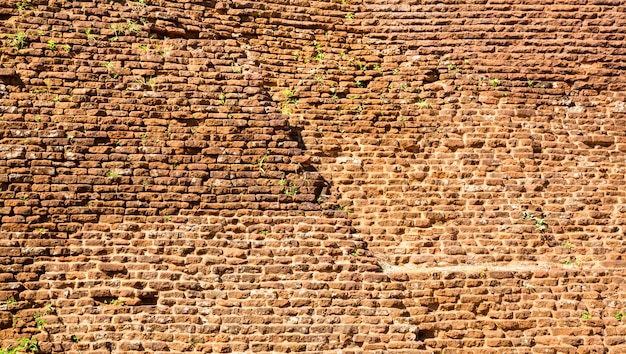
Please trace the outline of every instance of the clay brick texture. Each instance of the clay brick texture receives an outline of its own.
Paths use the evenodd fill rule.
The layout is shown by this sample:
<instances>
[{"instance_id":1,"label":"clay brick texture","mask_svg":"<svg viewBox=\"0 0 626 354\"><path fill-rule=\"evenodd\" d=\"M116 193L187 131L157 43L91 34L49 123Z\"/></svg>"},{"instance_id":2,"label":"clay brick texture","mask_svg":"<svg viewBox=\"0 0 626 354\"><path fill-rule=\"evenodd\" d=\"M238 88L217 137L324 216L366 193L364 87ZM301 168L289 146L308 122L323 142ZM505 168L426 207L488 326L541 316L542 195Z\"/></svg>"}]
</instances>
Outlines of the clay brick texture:
<instances>
[{"instance_id":1,"label":"clay brick texture","mask_svg":"<svg viewBox=\"0 0 626 354\"><path fill-rule=\"evenodd\" d=\"M22 344L43 353L437 353L626 353L626 183L626 4L615 0L478 0L184 1L148 0L130 1L0 1L0 346L5 349Z\"/></svg>"}]
</instances>

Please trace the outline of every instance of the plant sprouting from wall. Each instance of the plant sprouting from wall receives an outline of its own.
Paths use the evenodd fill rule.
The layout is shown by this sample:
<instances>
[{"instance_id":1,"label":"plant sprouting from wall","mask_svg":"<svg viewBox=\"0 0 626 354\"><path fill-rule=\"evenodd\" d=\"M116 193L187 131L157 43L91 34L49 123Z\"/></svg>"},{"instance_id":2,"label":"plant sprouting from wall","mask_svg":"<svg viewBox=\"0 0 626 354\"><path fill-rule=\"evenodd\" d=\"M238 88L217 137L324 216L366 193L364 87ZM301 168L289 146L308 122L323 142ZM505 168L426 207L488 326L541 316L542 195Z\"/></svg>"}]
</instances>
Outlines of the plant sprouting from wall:
<instances>
[{"instance_id":1,"label":"plant sprouting from wall","mask_svg":"<svg viewBox=\"0 0 626 354\"><path fill-rule=\"evenodd\" d=\"M255 163L257 166L262 175L265 175L265 170L263 166L266 160L269 155L269 151L267 151L261 158L257 159L256 163Z\"/></svg>"},{"instance_id":2,"label":"plant sprouting from wall","mask_svg":"<svg viewBox=\"0 0 626 354\"><path fill-rule=\"evenodd\" d=\"M156 81L151 77L147 78L141 77L137 79L136 82L143 86L148 86L153 90L156 85Z\"/></svg>"},{"instance_id":3,"label":"plant sprouting from wall","mask_svg":"<svg viewBox=\"0 0 626 354\"><path fill-rule=\"evenodd\" d=\"M523 212L522 213L522 218L525 219L529 219L534 221L535 223L536 230L543 232L548 225L545 219L539 218L532 214L525 211Z\"/></svg>"},{"instance_id":4,"label":"plant sprouting from wall","mask_svg":"<svg viewBox=\"0 0 626 354\"><path fill-rule=\"evenodd\" d=\"M320 44L315 40L314 39L313 43L316 53L315 57L313 58L319 62L321 62L324 58L324 53L322 49Z\"/></svg>"},{"instance_id":5,"label":"plant sprouting from wall","mask_svg":"<svg viewBox=\"0 0 626 354\"><path fill-rule=\"evenodd\" d=\"M18 50L23 49L27 47L28 43L27 38L28 40L28 35L25 31L20 31L12 35L9 35L8 42L11 46L13 49Z\"/></svg>"},{"instance_id":6,"label":"plant sprouting from wall","mask_svg":"<svg viewBox=\"0 0 626 354\"><path fill-rule=\"evenodd\" d=\"M117 41L119 40L119 36L123 36L125 33L125 26L121 24L112 24L110 27L110 28L113 32L114 36L110 39L113 41Z\"/></svg>"},{"instance_id":7,"label":"plant sprouting from wall","mask_svg":"<svg viewBox=\"0 0 626 354\"><path fill-rule=\"evenodd\" d=\"M116 78L120 75L116 72L114 72L115 62L111 61L105 61L103 64L103 65L109 74L112 78Z\"/></svg>"},{"instance_id":8,"label":"plant sprouting from wall","mask_svg":"<svg viewBox=\"0 0 626 354\"><path fill-rule=\"evenodd\" d=\"M221 91L218 97L221 105L224 106L227 104L227 98L225 93Z\"/></svg>"},{"instance_id":9,"label":"plant sprouting from wall","mask_svg":"<svg viewBox=\"0 0 626 354\"><path fill-rule=\"evenodd\" d=\"M16 8L18 11L29 10L30 8L30 1L19 1L16 6Z\"/></svg>"},{"instance_id":10,"label":"plant sprouting from wall","mask_svg":"<svg viewBox=\"0 0 626 354\"><path fill-rule=\"evenodd\" d=\"M294 182L290 182L289 185L290 186L285 187L284 192L287 195L294 197L299 193L299 189L295 184Z\"/></svg>"},{"instance_id":11,"label":"plant sprouting from wall","mask_svg":"<svg viewBox=\"0 0 626 354\"><path fill-rule=\"evenodd\" d=\"M86 41L91 41L95 37L92 33L93 30L91 26L85 30Z\"/></svg>"},{"instance_id":12,"label":"plant sprouting from wall","mask_svg":"<svg viewBox=\"0 0 626 354\"><path fill-rule=\"evenodd\" d=\"M13 347L10 346L6 348L0 348L0 354L12 354L31 353L35 353L39 351L38 342L36 338L27 338L23 337L18 340L19 344L17 346Z\"/></svg>"},{"instance_id":13,"label":"plant sprouting from wall","mask_svg":"<svg viewBox=\"0 0 626 354\"><path fill-rule=\"evenodd\" d=\"M284 96L284 101L281 108L281 113L283 114L290 115L293 113L293 109L297 106L299 101L298 100L295 96L295 92L293 89L289 88L288 89L284 89L282 92Z\"/></svg>"}]
</instances>

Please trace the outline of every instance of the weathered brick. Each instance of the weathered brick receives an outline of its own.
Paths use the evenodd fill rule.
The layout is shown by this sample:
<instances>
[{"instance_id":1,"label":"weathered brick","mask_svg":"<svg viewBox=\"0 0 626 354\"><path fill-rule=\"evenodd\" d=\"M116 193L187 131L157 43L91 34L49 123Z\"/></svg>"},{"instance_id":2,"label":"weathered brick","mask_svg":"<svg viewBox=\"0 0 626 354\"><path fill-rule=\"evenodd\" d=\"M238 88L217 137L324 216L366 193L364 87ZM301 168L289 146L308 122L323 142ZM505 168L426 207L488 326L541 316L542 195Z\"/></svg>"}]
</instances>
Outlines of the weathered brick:
<instances>
[{"instance_id":1,"label":"weathered brick","mask_svg":"<svg viewBox=\"0 0 626 354\"><path fill-rule=\"evenodd\" d=\"M623 210L624 92L619 12L605 10L621 4L616 1L535 5L531 10L525 3L423 4L372 2L287 5L279 2L218 3L83 4L79 11L69 3L20 9L6 6L4 69L0 69L0 241L1 301L19 295L19 307L2 307L2 341L37 332L32 316L52 301L56 311L45 316L47 336L37 335L43 352L246 352L396 352L427 353L459 349L467 353L532 352L621 352L625 333L618 319L623 299ZM13 36L22 27L28 34L24 49L14 48Z\"/></svg>"}]
</instances>

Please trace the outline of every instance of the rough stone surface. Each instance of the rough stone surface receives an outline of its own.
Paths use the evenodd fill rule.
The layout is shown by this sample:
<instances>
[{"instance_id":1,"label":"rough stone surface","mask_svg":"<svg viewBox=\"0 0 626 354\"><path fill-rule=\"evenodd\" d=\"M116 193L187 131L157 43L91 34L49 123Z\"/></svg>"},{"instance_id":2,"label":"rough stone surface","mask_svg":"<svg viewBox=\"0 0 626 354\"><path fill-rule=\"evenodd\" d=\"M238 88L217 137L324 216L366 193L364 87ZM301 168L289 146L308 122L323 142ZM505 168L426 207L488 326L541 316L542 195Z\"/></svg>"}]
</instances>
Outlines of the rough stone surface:
<instances>
[{"instance_id":1,"label":"rough stone surface","mask_svg":"<svg viewBox=\"0 0 626 354\"><path fill-rule=\"evenodd\" d=\"M423 1L353 0L325 2L291 1L35 1L18 3L0 0L0 189L0 346L16 345L19 338L36 338L43 353L282 353L621 353L626 351L625 212L626 136L625 7L622 1Z\"/></svg>"}]
</instances>

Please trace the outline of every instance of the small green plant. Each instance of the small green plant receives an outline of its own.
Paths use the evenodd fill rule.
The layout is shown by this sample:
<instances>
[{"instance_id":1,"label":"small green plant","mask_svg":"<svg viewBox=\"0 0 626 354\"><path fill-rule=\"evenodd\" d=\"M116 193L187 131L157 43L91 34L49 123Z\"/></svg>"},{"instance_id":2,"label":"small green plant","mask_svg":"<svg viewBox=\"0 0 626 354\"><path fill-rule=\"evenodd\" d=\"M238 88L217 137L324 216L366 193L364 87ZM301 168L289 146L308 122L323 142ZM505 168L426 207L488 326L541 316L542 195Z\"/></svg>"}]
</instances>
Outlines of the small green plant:
<instances>
[{"instance_id":1,"label":"small green plant","mask_svg":"<svg viewBox=\"0 0 626 354\"><path fill-rule=\"evenodd\" d=\"M432 106L428 101L426 98L421 98L416 104L419 109L424 109L431 108Z\"/></svg>"},{"instance_id":2,"label":"small green plant","mask_svg":"<svg viewBox=\"0 0 626 354\"><path fill-rule=\"evenodd\" d=\"M354 257L358 257L359 255L359 251L357 249L353 250L351 253L350 251L350 255Z\"/></svg>"},{"instance_id":3,"label":"small green plant","mask_svg":"<svg viewBox=\"0 0 626 354\"><path fill-rule=\"evenodd\" d=\"M320 52L321 50L321 46L315 39L313 42L314 47L317 52Z\"/></svg>"},{"instance_id":4,"label":"small green plant","mask_svg":"<svg viewBox=\"0 0 626 354\"><path fill-rule=\"evenodd\" d=\"M535 226L538 231L543 232L548 225L545 219L539 218L538 218L532 214L524 211L523 213L522 211L522 218L525 219L530 219L534 221L535 222Z\"/></svg>"},{"instance_id":5,"label":"small green plant","mask_svg":"<svg viewBox=\"0 0 626 354\"><path fill-rule=\"evenodd\" d=\"M138 79L135 81L143 86L148 86L153 90L156 84L155 80L151 77L147 78L142 77Z\"/></svg>"},{"instance_id":6,"label":"small green plant","mask_svg":"<svg viewBox=\"0 0 626 354\"><path fill-rule=\"evenodd\" d=\"M143 133L142 135L141 133L141 139L142 141L146 141L148 138L147 134Z\"/></svg>"},{"instance_id":7,"label":"small green plant","mask_svg":"<svg viewBox=\"0 0 626 354\"><path fill-rule=\"evenodd\" d=\"M219 100L221 105L224 106L227 104L227 98L224 92L220 92L219 96Z\"/></svg>"},{"instance_id":8,"label":"small green plant","mask_svg":"<svg viewBox=\"0 0 626 354\"><path fill-rule=\"evenodd\" d=\"M17 3L16 8L19 11L26 10L30 9L30 1L21 1Z\"/></svg>"},{"instance_id":9,"label":"small green plant","mask_svg":"<svg viewBox=\"0 0 626 354\"><path fill-rule=\"evenodd\" d=\"M42 315L37 313L38 314L33 314L33 318L35 319L35 326L39 331L43 331L43 330L45 326L46 322L44 318L42 318Z\"/></svg>"},{"instance_id":10,"label":"small green plant","mask_svg":"<svg viewBox=\"0 0 626 354\"><path fill-rule=\"evenodd\" d=\"M568 249L571 249L575 246L572 243L568 242L564 242L563 244L563 248L564 247Z\"/></svg>"},{"instance_id":11,"label":"small green plant","mask_svg":"<svg viewBox=\"0 0 626 354\"><path fill-rule=\"evenodd\" d=\"M12 354L31 353L35 353L39 351L38 342L36 338L27 338L23 337L18 340L19 344L17 346L13 347L10 346L6 348L0 348L0 354Z\"/></svg>"},{"instance_id":12,"label":"small green plant","mask_svg":"<svg viewBox=\"0 0 626 354\"><path fill-rule=\"evenodd\" d=\"M496 78L494 78L489 80L489 84L493 87L497 87L500 83L500 81Z\"/></svg>"},{"instance_id":13,"label":"small green plant","mask_svg":"<svg viewBox=\"0 0 626 354\"><path fill-rule=\"evenodd\" d=\"M21 201L25 202L29 199L29 195L27 194L23 194L20 198Z\"/></svg>"},{"instance_id":14,"label":"small green plant","mask_svg":"<svg viewBox=\"0 0 626 354\"><path fill-rule=\"evenodd\" d=\"M74 343L76 343L80 342L80 340L78 336L74 335L73 336L72 334L71 339Z\"/></svg>"},{"instance_id":15,"label":"small green plant","mask_svg":"<svg viewBox=\"0 0 626 354\"><path fill-rule=\"evenodd\" d=\"M166 222L170 222L171 220L171 216L166 216L165 219Z\"/></svg>"},{"instance_id":16,"label":"small green plant","mask_svg":"<svg viewBox=\"0 0 626 354\"><path fill-rule=\"evenodd\" d=\"M547 225L547 223L544 219L536 218L535 219L535 225L537 230L541 232L543 232L545 229Z\"/></svg>"},{"instance_id":17,"label":"small green plant","mask_svg":"<svg viewBox=\"0 0 626 354\"><path fill-rule=\"evenodd\" d=\"M18 340L20 344L26 351L31 351L29 352L35 353L39 351L38 342L36 338L21 338Z\"/></svg>"},{"instance_id":18,"label":"small green plant","mask_svg":"<svg viewBox=\"0 0 626 354\"><path fill-rule=\"evenodd\" d=\"M69 44L65 44L63 47L63 50L68 53L71 53L72 49L72 48Z\"/></svg>"},{"instance_id":19,"label":"small green plant","mask_svg":"<svg viewBox=\"0 0 626 354\"><path fill-rule=\"evenodd\" d=\"M74 138L74 136L69 134L67 134L66 137L69 142L73 142L72 141Z\"/></svg>"},{"instance_id":20,"label":"small green plant","mask_svg":"<svg viewBox=\"0 0 626 354\"><path fill-rule=\"evenodd\" d=\"M257 159L257 161L255 163L262 174L265 175L265 171L263 167L263 165L269 155L269 151L266 151L266 152L261 158Z\"/></svg>"},{"instance_id":21,"label":"small green plant","mask_svg":"<svg viewBox=\"0 0 626 354\"><path fill-rule=\"evenodd\" d=\"M105 61L103 64L103 65L108 72L111 77L114 78L116 78L120 75L117 73L112 71L115 66L115 62L113 61Z\"/></svg>"},{"instance_id":22,"label":"small green plant","mask_svg":"<svg viewBox=\"0 0 626 354\"><path fill-rule=\"evenodd\" d=\"M336 205L334 209L340 211L346 211L348 213L352 213L353 211L354 210L350 209L346 206L340 205Z\"/></svg>"},{"instance_id":23,"label":"small green plant","mask_svg":"<svg viewBox=\"0 0 626 354\"><path fill-rule=\"evenodd\" d=\"M619 311L615 312L614 316L616 320L621 322L624 318L624 313Z\"/></svg>"},{"instance_id":24,"label":"small green plant","mask_svg":"<svg viewBox=\"0 0 626 354\"><path fill-rule=\"evenodd\" d=\"M349 13L347 14L346 14L345 18L348 19L354 19L355 16L354 13Z\"/></svg>"},{"instance_id":25,"label":"small green plant","mask_svg":"<svg viewBox=\"0 0 626 354\"><path fill-rule=\"evenodd\" d=\"M188 343L193 347L195 347L198 343L197 341L193 340L192 340Z\"/></svg>"},{"instance_id":26,"label":"small green plant","mask_svg":"<svg viewBox=\"0 0 626 354\"><path fill-rule=\"evenodd\" d=\"M357 88L362 88L364 87L362 83L363 82L358 81L360 80L355 80L355 84Z\"/></svg>"},{"instance_id":27,"label":"small green plant","mask_svg":"<svg viewBox=\"0 0 626 354\"><path fill-rule=\"evenodd\" d=\"M125 26L124 26L120 24L112 24L110 27L114 34L113 38L111 38L111 41L118 41L120 35L124 35L125 33Z\"/></svg>"},{"instance_id":28,"label":"small green plant","mask_svg":"<svg viewBox=\"0 0 626 354\"><path fill-rule=\"evenodd\" d=\"M236 74L242 73L242 68L239 64L234 61L231 64L231 71L234 73L238 73Z\"/></svg>"},{"instance_id":29,"label":"small green plant","mask_svg":"<svg viewBox=\"0 0 626 354\"><path fill-rule=\"evenodd\" d=\"M107 177L112 180L118 179L121 176L119 172L113 171L111 170L106 173L106 177Z\"/></svg>"},{"instance_id":30,"label":"small green plant","mask_svg":"<svg viewBox=\"0 0 626 354\"><path fill-rule=\"evenodd\" d=\"M89 41L94 38L94 35L92 33L93 30L91 26L85 30L85 34L87 41Z\"/></svg>"},{"instance_id":31,"label":"small green plant","mask_svg":"<svg viewBox=\"0 0 626 354\"><path fill-rule=\"evenodd\" d=\"M51 39L47 41L47 45L50 50L55 51L57 48L57 42L52 39Z\"/></svg>"},{"instance_id":32,"label":"small green plant","mask_svg":"<svg viewBox=\"0 0 626 354\"><path fill-rule=\"evenodd\" d=\"M526 83L528 87L532 87L534 85L534 81L532 80L528 80Z\"/></svg>"},{"instance_id":33,"label":"small green plant","mask_svg":"<svg viewBox=\"0 0 626 354\"><path fill-rule=\"evenodd\" d=\"M324 58L324 53L322 49L320 44L315 40L313 42L316 53L315 57L313 58L319 62L321 62Z\"/></svg>"},{"instance_id":34,"label":"small green plant","mask_svg":"<svg viewBox=\"0 0 626 354\"><path fill-rule=\"evenodd\" d=\"M581 319L587 320L592 318L592 315L591 314L587 312L583 312L581 315Z\"/></svg>"},{"instance_id":35,"label":"small green plant","mask_svg":"<svg viewBox=\"0 0 626 354\"><path fill-rule=\"evenodd\" d=\"M20 50L25 48L28 44L27 40L28 36L26 32L21 32L21 31L16 33L9 38L9 42L14 49L16 50Z\"/></svg>"},{"instance_id":36,"label":"small green plant","mask_svg":"<svg viewBox=\"0 0 626 354\"><path fill-rule=\"evenodd\" d=\"M365 108L364 107L364 103L362 102L360 102L359 105L357 105L354 109L358 114L362 113Z\"/></svg>"},{"instance_id":37,"label":"small green plant","mask_svg":"<svg viewBox=\"0 0 626 354\"><path fill-rule=\"evenodd\" d=\"M139 0L137 1L128 1L129 5L132 5L138 7L145 7L147 6L147 2L144 0Z\"/></svg>"},{"instance_id":38,"label":"small green plant","mask_svg":"<svg viewBox=\"0 0 626 354\"><path fill-rule=\"evenodd\" d=\"M155 49L159 55L165 57L169 56L173 48L170 46L165 47L167 46L160 47L158 40L155 45ZM164 36L164 40L166 40L169 38L165 37Z\"/></svg>"},{"instance_id":39,"label":"small green plant","mask_svg":"<svg viewBox=\"0 0 626 354\"><path fill-rule=\"evenodd\" d=\"M283 92L286 101L293 104L297 104L297 100L294 98L295 94L294 90L290 89L284 89Z\"/></svg>"},{"instance_id":40,"label":"small green plant","mask_svg":"<svg viewBox=\"0 0 626 354\"><path fill-rule=\"evenodd\" d=\"M293 111L293 107L298 105L299 100L295 97L295 93L293 89L286 89L282 91L282 92L285 98L285 100L281 108L281 113L283 114L290 115Z\"/></svg>"},{"instance_id":41,"label":"small green plant","mask_svg":"<svg viewBox=\"0 0 626 354\"><path fill-rule=\"evenodd\" d=\"M136 21L131 21L129 20L126 25L126 30L136 33L141 31L140 30L139 26Z\"/></svg>"},{"instance_id":42,"label":"small green plant","mask_svg":"<svg viewBox=\"0 0 626 354\"><path fill-rule=\"evenodd\" d=\"M458 70L458 67L453 63L449 63L447 67L448 71L451 71Z\"/></svg>"},{"instance_id":43,"label":"small green plant","mask_svg":"<svg viewBox=\"0 0 626 354\"><path fill-rule=\"evenodd\" d=\"M122 301L116 298L113 298L107 301L108 300L105 300L102 302L105 304L107 304L115 306L125 306L125 303Z\"/></svg>"},{"instance_id":44,"label":"small green plant","mask_svg":"<svg viewBox=\"0 0 626 354\"><path fill-rule=\"evenodd\" d=\"M17 300L13 297L10 298L5 300L5 304L9 307L13 306L17 304Z\"/></svg>"},{"instance_id":45,"label":"small green plant","mask_svg":"<svg viewBox=\"0 0 626 354\"><path fill-rule=\"evenodd\" d=\"M285 194L290 196L293 197L297 195L299 191L298 187L293 184L290 184L290 186L285 188L284 192Z\"/></svg>"}]
</instances>

